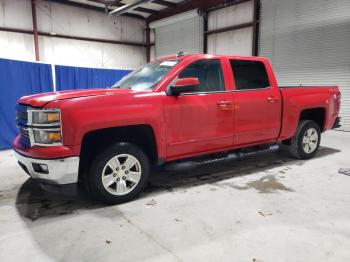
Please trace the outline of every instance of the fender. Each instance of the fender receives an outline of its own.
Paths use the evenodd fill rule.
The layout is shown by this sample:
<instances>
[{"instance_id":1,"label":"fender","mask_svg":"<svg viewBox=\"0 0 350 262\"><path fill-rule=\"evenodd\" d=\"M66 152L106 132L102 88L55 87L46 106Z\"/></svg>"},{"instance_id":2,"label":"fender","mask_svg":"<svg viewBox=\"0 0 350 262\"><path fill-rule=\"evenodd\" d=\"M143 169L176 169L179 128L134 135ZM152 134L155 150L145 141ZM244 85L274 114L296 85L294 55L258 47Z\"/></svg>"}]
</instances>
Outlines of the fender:
<instances>
[{"instance_id":1,"label":"fender","mask_svg":"<svg viewBox=\"0 0 350 262\"><path fill-rule=\"evenodd\" d=\"M139 93L131 92L106 96L77 98L63 101L64 103L60 101L54 101L48 104L47 107L60 107L62 116L62 125L63 141L65 146L73 146L76 150L75 154L79 155L84 135L92 131L109 128L136 125L147 125L152 128L156 138L158 157L165 157L166 147L165 137L164 120L160 95L162 93L149 92Z\"/></svg>"}]
</instances>

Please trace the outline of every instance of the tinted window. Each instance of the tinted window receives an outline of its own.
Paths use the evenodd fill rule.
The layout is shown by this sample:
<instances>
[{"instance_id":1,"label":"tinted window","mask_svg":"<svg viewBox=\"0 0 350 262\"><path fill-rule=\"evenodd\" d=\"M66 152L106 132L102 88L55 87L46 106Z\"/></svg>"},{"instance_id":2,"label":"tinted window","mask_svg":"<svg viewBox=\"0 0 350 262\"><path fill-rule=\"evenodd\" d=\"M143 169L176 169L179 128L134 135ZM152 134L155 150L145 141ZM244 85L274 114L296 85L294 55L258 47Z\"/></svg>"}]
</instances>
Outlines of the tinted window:
<instances>
[{"instance_id":1,"label":"tinted window","mask_svg":"<svg viewBox=\"0 0 350 262\"><path fill-rule=\"evenodd\" d=\"M230 62L234 76L237 91L238 90L255 89L259 89L266 88L270 86L269 81L265 67L263 63L257 61L235 60L231 60Z\"/></svg>"},{"instance_id":2,"label":"tinted window","mask_svg":"<svg viewBox=\"0 0 350 262\"><path fill-rule=\"evenodd\" d=\"M224 91L224 84L222 71L221 64L219 60L200 60L202 61L197 61L193 63L188 66L180 73L179 78L183 78L194 77L199 79L200 85L200 92Z\"/></svg>"}]
</instances>

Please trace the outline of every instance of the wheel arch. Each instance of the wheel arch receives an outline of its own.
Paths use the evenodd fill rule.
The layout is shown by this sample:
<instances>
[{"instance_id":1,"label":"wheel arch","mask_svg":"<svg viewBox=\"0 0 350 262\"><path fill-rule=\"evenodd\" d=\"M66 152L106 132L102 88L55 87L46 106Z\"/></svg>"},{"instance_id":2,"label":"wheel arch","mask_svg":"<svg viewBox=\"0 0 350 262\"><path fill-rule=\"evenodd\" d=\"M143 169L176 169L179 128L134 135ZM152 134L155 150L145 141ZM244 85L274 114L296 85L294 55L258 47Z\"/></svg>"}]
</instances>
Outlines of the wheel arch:
<instances>
[{"instance_id":1,"label":"wheel arch","mask_svg":"<svg viewBox=\"0 0 350 262\"><path fill-rule=\"evenodd\" d=\"M105 149L113 144L120 142L128 142L133 144L137 146L146 153L149 159L151 164L156 164L158 160L157 142L153 128L149 125L142 124L144 125L134 125L128 126L99 129L87 132L83 137L81 145L80 155L79 174L79 181L83 180L83 177L88 171L90 164L96 155L101 152Z\"/></svg>"},{"instance_id":2,"label":"wheel arch","mask_svg":"<svg viewBox=\"0 0 350 262\"><path fill-rule=\"evenodd\" d=\"M321 107L316 107L318 108L311 108L302 110L300 114L299 121L299 122L303 120L311 120L317 123L322 133L324 131L325 127L325 118L326 112L325 108Z\"/></svg>"},{"instance_id":3,"label":"wheel arch","mask_svg":"<svg viewBox=\"0 0 350 262\"><path fill-rule=\"evenodd\" d=\"M313 108L307 108L300 111L299 118L297 124L293 133L293 137L294 136L297 130L299 123L304 120L311 120L317 123L321 131L321 132L325 131L325 124L326 118L325 120L326 114L326 109L323 107L317 107ZM290 144L292 137L289 137L289 138L282 141L282 143L286 145L290 145Z\"/></svg>"}]
</instances>

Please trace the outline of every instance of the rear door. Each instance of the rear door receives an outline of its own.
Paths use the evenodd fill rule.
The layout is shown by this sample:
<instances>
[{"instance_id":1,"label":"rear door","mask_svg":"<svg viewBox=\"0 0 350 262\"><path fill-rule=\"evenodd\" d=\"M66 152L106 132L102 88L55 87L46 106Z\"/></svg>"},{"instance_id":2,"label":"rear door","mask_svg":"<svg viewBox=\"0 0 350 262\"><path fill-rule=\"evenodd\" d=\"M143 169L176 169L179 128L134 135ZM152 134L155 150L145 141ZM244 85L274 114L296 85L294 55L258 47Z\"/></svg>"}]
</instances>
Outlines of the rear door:
<instances>
[{"instance_id":1,"label":"rear door","mask_svg":"<svg viewBox=\"0 0 350 262\"><path fill-rule=\"evenodd\" d=\"M235 111L234 116L234 146L256 143L262 143L271 141L277 139L280 131L281 123L281 95L277 86L273 86L271 79L269 79L265 63L261 61L238 59L230 59L229 63L232 70L235 89L234 94Z\"/></svg>"},{"instance_id":2,"label":"rear door","mask_svg":"<svg viewBox=\"0 0 350 262\"><path fill-rule=\"evenodd\" d=\"M176 97L172 96L163 96L166 129L167 149L168 159L171 159L204 153L233 146L233 99L232 92L227 92L227 75L224 74L223 60L219 59L207 59L190 62L179 74L177 78L197 77L200 82L200 90L196 93L186 93Z\"/></svg>"}]
</instances>

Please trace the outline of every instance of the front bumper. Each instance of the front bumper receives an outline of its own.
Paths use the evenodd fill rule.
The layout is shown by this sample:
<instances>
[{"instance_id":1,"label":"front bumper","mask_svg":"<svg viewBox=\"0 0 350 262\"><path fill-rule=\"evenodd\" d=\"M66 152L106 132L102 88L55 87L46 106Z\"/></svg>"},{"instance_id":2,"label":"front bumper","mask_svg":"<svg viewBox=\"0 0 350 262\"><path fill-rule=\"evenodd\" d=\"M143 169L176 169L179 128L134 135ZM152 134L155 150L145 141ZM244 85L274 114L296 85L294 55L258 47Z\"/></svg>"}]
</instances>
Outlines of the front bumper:
<instances>
[{"instance_id":1,"label":"front bumper","mask_svg":"<svg viewBox=\"0 0 350 262\"><path fill-rule=\"evenodd\" d=\"M41 159L31 158L23 155L15 151L15 155L18 160L19 164L27 174L28 174L33 178L38 180L43 183L61 185L77 183L78 179L79 161L79 157L71 157L55 159Z\"/></svg>"}]
</instances>

